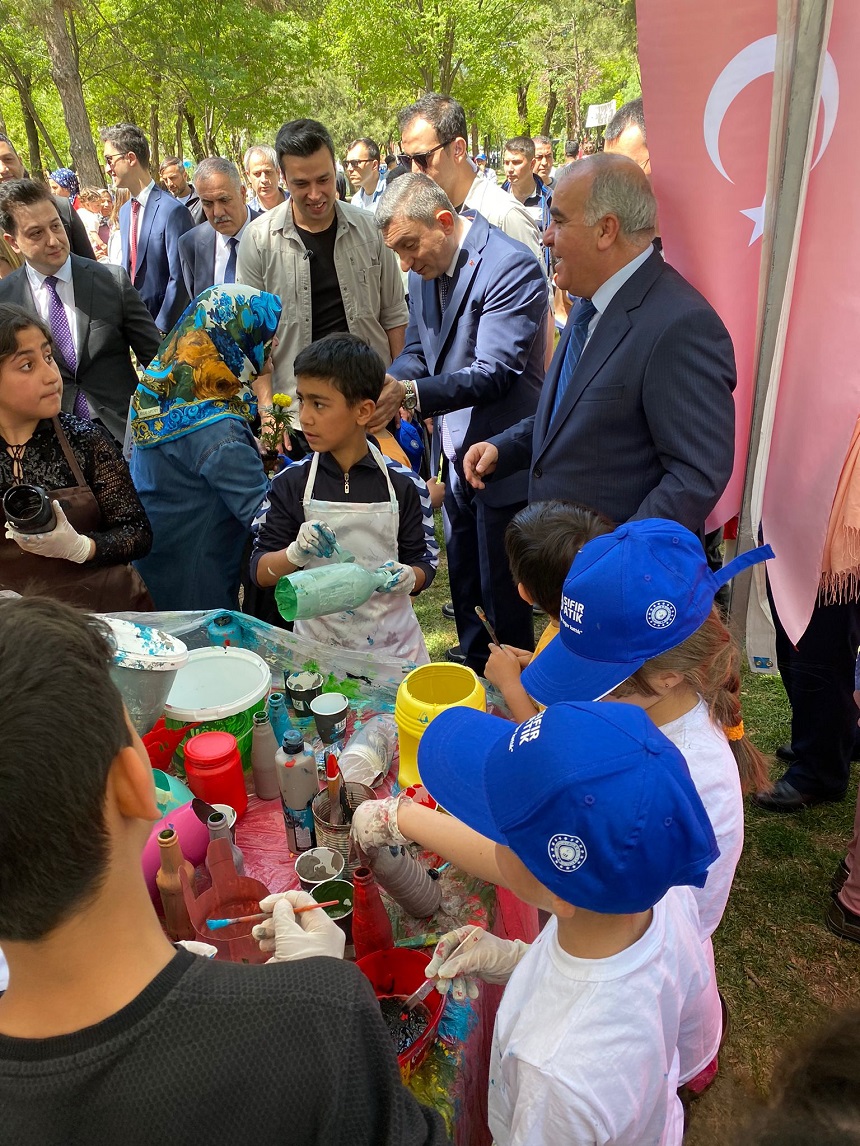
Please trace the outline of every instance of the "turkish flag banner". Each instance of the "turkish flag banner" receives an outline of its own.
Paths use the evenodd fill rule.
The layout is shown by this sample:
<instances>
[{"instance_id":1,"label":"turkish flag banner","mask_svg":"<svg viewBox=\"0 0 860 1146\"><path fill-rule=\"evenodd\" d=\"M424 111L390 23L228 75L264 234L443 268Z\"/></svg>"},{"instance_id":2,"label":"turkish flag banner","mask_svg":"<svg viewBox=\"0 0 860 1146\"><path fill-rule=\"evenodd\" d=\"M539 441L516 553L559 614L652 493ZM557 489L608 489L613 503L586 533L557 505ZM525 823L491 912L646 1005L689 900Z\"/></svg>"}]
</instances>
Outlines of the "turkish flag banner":
<instances>
[{"instance_id":1,"label":"turkish flag banner","mask_svg":"<svg viewBox=\"0 0 860 1146\"><path fill-rule=\"evenodd\" d=\"M659 207L659 223L666 260L705 296L721 317L732 337L737 363L735 454L733 475L708 522L709 530L722 525L740 510L747 456L754 378L759 283L776 42L776 0L718 5L682 0L637 0L639 54L652 180Z\"/></svg>"},{"instance_id":2,"label":"turkish flag banner","mask_svg":"<svg viewBox=\"0 0 860 1146\"><path fill-rule=\"evenodd\" d=\"M800 226L796 276L786 326L785 345L764 487L762 522L765 538L773 547L777 558L767 566L778 615L790 639L796 643L806 629L818 592L827 527L835 493L860 409L860 370L856 337L860 326L860 235L850 204L860 181L860 152L856 137L856 110L860 105L860 4L836 3L823 65L818 115L805 208Z\"/></svg>"}]
</instances>

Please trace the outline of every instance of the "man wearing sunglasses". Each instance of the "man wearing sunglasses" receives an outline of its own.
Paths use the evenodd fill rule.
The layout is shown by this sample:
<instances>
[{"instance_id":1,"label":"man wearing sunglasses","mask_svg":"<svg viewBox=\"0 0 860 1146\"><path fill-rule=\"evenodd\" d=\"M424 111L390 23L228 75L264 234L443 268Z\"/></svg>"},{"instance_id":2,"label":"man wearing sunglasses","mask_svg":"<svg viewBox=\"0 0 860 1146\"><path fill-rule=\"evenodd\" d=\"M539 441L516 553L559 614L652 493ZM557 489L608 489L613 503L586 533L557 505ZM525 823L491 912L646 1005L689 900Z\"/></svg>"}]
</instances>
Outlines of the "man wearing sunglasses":
<instances>
[{"instance_id":1,"label":"man wearing sunglasses","mask_svg":"<svg viewBox=\"0 0 860 1146\"><path fill-rule=\"evenodd\" d=\"M380 151L375 142L367 137L355 140L349 145L344 163L346 177L352 188L351 204L364 210L375 211L378 200L386 186L385 178L380 175Z\"/></svg>"},{"instance_id":2,"label":"man wearing sunglasses","mask_svg":"<svg viewBox=\"0 0 860 1146\"><path fill-rule=\"evenodd\" d=\"M402 146L398 161L413 172L426 174L443 189L458 213L466 209L478 212L493 225L526 245L540 260L541 246L537 225L524 207L481 174L470 159L466 117L462 105L452 97L431 93L399 112L398 120Z\"/></svg>"}]
</instances>

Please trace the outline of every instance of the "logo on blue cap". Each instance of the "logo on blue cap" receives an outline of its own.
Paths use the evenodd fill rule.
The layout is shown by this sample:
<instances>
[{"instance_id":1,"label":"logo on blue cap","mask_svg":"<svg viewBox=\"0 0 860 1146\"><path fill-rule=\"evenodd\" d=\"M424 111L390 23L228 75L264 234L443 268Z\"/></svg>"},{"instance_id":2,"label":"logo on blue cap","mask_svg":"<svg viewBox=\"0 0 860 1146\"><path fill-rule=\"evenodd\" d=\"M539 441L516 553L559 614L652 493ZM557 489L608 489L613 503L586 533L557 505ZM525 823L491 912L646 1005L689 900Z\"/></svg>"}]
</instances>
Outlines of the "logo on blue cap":
<instances>
[{"instance_id":1,"label":"logo on blue cap","mask_svg":"<svg viewBox=\"0 0 860 1146\"><path fill-rule=\"evenodd\" d=\"M548 842L549 859L559 871L566 873L573 872L580 868L587 858L587 850L585 844L579 837L566 834L554 834Z\"/></svg>"},{"instance_id":2,"label":"logo on blue cap","mask_svg":"<svg viewBox=\"0 0 860 1146\"><path fill-rule=\"evenodd\" d=\"M670 600L657 600L650 605L646 612L645 618L648 625L654 629L661 630L670 627L676 619L677 613L675 605Z\"/></svg>"}]
</instances>

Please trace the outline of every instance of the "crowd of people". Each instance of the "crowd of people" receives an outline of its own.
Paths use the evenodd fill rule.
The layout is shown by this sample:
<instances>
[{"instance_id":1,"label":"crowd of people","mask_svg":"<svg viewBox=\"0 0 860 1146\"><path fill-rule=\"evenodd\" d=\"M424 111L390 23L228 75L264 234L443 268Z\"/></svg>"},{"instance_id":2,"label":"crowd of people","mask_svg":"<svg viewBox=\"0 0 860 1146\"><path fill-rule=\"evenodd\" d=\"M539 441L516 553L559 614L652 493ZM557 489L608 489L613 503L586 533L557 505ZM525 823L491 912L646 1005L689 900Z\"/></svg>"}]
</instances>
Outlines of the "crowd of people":
<instances>
[{"instance_id":1,"label":"crowd of people","mask_svg":"<svg viewBox=\"0 0 860 1146\"><path fill-rule=\"evenodd\" d=\"M485 935L460 954L461 929L441 939L428 970L442 991L474 996L476 980L505 985L490 1060L488 1122L496 1146L548 1143L681 1144L687 1106L714 1082L728 1021L712 947L743 847L743 795L774 813L844 796L856 722L852 656L860 643L856 608L841 611L840 651L792 649L795 678L827 669L838 683L822 760L809 758L800 691L787 775L772 789L766 761L745 735L740 696L740 652L718 603L720 591L739 570L773 557L767 544L725 565L705 523L733 472L735 369L731 338L712 306L663 259L641 101L623 106L604 132L603 149L570 143L558 167L551 138L511 137L503 149L504 181L469 149L465 111L454 98L429 93L398 114L399 151L386 155L370 137L350 141L340 160L324 125L294 119L236 163L210 156L193 173L174 155L153 171L147 136L131 123L100 132L110 190L83 188L68 168L31 180L12 142L0 135L0 495L25 485L47 493L56 524L42 533L10 521L0 545L0 588L24 595L0 606L0 935L11 977L0 1003L0 1142L193 1140L216 1109L220 1142L443 1143L445 1127L403 1088L379 1009L359 972L342 963L343 934L298 891L264 900L259 937L280 967L214 966L168 943L149 904L138 861L156 812L148 760L109 676L110 650L96 611L245 609L277 624L272 589L283 576L352 554L380 583L364 606L295 624L298 636L416 665L430 660L412 600L432 584L439 560L433 513L441 508L457 643L446 655L494 683L513 721L456 707L435 718L420 741L421 778L447 815L399 795L362 804L351 829L358 850L415 843L542 910L549 919L532 945ZM828 926L843 939L860 940L858 833L835 877ZM827 1126L792 1096L737 1141L779 1141L785 1123ZM70 747L43 713L87 695L88 733ZM170 1081L195 1048L193 1098ZM534 610L549 618L536 648Z\"/></svg>"}]
</instances>

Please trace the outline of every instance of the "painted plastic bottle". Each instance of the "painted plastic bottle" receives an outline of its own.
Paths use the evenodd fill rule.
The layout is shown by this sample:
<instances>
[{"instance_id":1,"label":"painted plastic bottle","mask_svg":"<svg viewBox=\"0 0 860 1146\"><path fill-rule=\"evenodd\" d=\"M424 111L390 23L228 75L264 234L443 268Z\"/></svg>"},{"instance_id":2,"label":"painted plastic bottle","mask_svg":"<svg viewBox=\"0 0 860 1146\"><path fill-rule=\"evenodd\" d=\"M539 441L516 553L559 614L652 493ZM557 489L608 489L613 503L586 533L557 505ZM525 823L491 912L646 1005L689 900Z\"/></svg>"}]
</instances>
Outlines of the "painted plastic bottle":
<instances>
[{"instance_id":1,"label":"painted plastic bottle","mask_svg":"<svg viewBox=\"0 0 860 1146\"><path fill-rule=\"evenodd\" d=\"M181 850L177 833L171 825L158 833L160 864L156 877L156 883L159 891L164 912L165 927L169 936L173 941L194 939L195 933L185 903L179 873L181 868L185 869L190 885L194 888L195 874L193 865L185 859Z\"/></svg>"},{"instance_id":2,"label":"painted plastic bottle","mask_svg":"<svg viewBox=\"0 0 860 1146\"><path fill-rule=\"evenodd\" d=\"M439 879L420 863L401 845L380 848L368 857L371 870L377 882L406 913L416 918L428 918L436 912L441 902L441 885Z\"/></svg>"},{"instance_id":3,"label":"painted plastic bottle","mask_svg":"<svg viewBox=\"0 0 860 1146\"><path fill-rule=\"evenodd\" d=\"M388 580L389 573L368 570L357 564L334 564L296 572L280 578L275 588L276 604L282 616L289 621L312 618L358 607L369 599L374 592Z\"/></svg>"},{"instance_id":4,"label":"painted plastic bottle","mask_svg":"<svg viewBox=\"0 0 860 1146\"><path fill-rule=\"evenodd\" d=\"M207 627L207 633L210 645L214 647L242 647L242 629L238 622L228 613L223 613L214 618Z\"/></svg>"},{"instance_id":5,"label":"painted plastic bottle","mask_svg":"<svg viewBox=\"0 0 860 1146\"><path fill-rule=\"evenodd\" d=\"M285 735L282 747L276 755L277 773L288 845L291 853L298 854L316 846L316 837L311 804L319 789L316 760L306 744L300 731L291 729Z\"/></svg>"},{"instance_id":6,"label":"painted plastic bottle","mask_svg":"<svg viewBox=\"0 0 860 1146\"><path fill-rule=\"evenodd\" d=\"M207 822L210 838L210 842L220 838L226 839L231 846L236 873L241 876L245 875L243 854L233 841L226 817L222 812L216 811L209 815ZM209 863L207 850L207 870Z\"/></svg>"},{"instance_id":7,"label":"painted plastic bottle","mask_svg":"<svg viewBox=\"0 0 860 1146\"><path fill-rule=\"evenodd\" d=\"M354 892L352 934L357 960L375 951L393 948L394 942L391 924L372 873L368 867L358 867L353 875Z\"/></svg>"},{"instance_id":8,"label":"painted plastic bottle","mask_svg":"<svg viewBox=\"0 0 860 1146\"><path fill-rule=\"evenodd\" d=\"M279 798L280 792L277 775L276 755L279 747L267 712L255 712L253 718L254 722L251 759L255 792L260 800L273 800Z\"/></svg>"},{"instance_id":9,"label":"painted plastic bottle","mask_svg":"<svg viewBox=\"0 0 860 1146\"><path fill-rule=\"evenodd\" d=\"M283 743L283 739L290 727L289 715L287 709L285 696L283 692L275 692L270 695L268 702L268 715L274 734L276 742L276 749Z\"/></svg>"}]
</instances>

